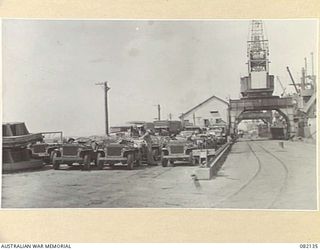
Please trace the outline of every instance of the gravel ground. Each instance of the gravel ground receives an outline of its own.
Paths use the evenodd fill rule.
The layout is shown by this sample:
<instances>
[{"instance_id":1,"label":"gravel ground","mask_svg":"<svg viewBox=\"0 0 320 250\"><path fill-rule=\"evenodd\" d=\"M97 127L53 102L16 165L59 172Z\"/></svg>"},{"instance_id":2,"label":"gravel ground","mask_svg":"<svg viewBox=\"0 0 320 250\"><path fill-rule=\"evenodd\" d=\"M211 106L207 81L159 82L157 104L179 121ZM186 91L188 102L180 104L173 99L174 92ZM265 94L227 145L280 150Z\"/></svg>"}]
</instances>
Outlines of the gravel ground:
<instances>
[{"instance_id":1,"label":"gravel ground","mask_svg":"<svg viewBox=\"0 0 320 250\"><path fill-rule=\"evenodd\" d=\"M190 178L197 167L187 166L182 163L178 164L174 167L144 166L130 171L123 168L85 171L81 171L76 168L61 170L54 170L47 166L41 171L37 171L8 174L3 174L2 185L2 208L133 208L195 208L270 209L303 209L312 210L317 208L316 155L316 145L299 142L284 142L284 148L280 147L279 141L247 141L243 140L234 144L224 164L216 177L209 181L198 181Z\"/></svg>"}]
</instances>

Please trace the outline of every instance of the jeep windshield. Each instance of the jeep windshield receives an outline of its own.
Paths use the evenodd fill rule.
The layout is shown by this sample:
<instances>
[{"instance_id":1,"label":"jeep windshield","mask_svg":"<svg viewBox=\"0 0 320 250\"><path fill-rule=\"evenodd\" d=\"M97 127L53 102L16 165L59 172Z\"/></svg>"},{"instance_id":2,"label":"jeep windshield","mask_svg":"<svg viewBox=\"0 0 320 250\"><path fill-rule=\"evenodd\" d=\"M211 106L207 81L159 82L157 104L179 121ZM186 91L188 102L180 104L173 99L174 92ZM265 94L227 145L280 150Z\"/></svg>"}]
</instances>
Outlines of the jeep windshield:
<instances>
[{"instance_id":1,"label":"jeep windshield","mask_svg":"<svg viewBox=\"0 0 320 250\"><path fill-rule=\"evenodd\" d=\"M192 136L194 132L192 131L182 131L178 134L182 137L188 137Z\"/></svg>"}]
</instances>

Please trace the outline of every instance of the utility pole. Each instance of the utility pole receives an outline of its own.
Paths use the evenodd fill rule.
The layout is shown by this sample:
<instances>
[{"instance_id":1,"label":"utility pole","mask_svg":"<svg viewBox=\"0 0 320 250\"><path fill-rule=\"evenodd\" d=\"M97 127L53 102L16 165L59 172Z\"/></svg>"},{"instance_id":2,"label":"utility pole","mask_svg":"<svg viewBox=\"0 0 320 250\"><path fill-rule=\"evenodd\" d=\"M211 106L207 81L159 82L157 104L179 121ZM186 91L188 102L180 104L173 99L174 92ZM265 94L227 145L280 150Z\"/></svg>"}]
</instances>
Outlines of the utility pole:
<instances>
[{"instance_id":1,"label":"utility pole","mask_svg":"<svg viewBox=\"0 0 320 250\"><path fill-rule=\"evenodd\" d=\"M311 52L311 57L312 71L312 77L314 74L314 65L313 56L313 52Z\"/></svg>"},{"instance_id":2,"label":"utility pole","mask_svg":"<svg viewBox=\"0 0 320 250\"><path fill-rule=\"evenodd\" d=\"M158 109L158 119L160 122L161 118L161 108L160 104L157 105Z\"/></svg>"},{"instance_id":3,"label":"utility pole","mask_svg":"<svg viewBox=\"0 0 320 250\"><path fill-rule=\"evenodd\" d=\"M307 69L307 58L306 57L304 58L305 64L305 76L309 75L306 73L308 72Z\"/></svg>"},{"instance_id":4,"label":"utility pole","mask_svg":"<svg viewBox=\"0 0 320 250\"><path fill-rule=\"evenodd\" d=\"M97 83L95 84L97 85L104 86L105 102L105 131L106 135L109 135L109 126L108 109L108 92L110 89L110 87L108 87L108 83L106 80L105 82Z\"/></svg>"}]
</instances>

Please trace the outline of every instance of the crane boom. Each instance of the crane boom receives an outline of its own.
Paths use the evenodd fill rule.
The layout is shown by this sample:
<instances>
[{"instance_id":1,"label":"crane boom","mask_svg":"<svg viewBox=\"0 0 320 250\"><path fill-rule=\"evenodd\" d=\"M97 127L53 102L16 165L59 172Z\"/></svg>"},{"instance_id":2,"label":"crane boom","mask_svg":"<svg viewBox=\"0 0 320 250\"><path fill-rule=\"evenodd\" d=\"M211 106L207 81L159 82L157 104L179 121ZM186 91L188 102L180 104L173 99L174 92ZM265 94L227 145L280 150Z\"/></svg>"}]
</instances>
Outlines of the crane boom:
<instances>
[{"instance_id":1,"label":"crane boom","mask_svg":"<svg viewBox=\"0 0 320 250\"><path fill-rule=\"evenodd\" d=\"M287 65L287 70L288 72L294 87L297 93L299 93L299 91L296 84L295 83L295 82L290 71L289 67Z\"/></svg>"},{"instance_id":2,"label":"crane boom","mask_svg":"<svg viewBox=\"0 0 320 250\"><path fill-rule=\"evenodd\" d=\"M276 77L281 87L283 92L282 91L281 95L282 97L285 93L286 87L285 89L281 81L280 82L280 78L278 76Z\"/></svg>"}]
</instances>

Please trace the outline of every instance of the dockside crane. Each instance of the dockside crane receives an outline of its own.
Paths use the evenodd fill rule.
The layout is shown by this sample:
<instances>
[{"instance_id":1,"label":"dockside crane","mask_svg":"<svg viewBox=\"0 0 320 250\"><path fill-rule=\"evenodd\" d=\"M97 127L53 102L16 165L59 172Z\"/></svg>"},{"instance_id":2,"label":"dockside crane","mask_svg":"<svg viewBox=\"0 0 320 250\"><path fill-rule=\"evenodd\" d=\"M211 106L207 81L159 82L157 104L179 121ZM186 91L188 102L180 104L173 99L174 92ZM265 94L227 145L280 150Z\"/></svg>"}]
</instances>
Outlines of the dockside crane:
<instances>
[{"instance_id":1,"label":"dockside crane","mask_svg":"<svg viewBox=\"0 0 320 250\"><path fill-rule=\"evenodd\" d=\"M241 93L243 97L254 98L272 96L274 89L274 76L269 73L269 43L264 30L263 20L252 20L250 27L249 38L247 42L247 53L248 75L241 78Z\"/></svg>"}]
</instances>

